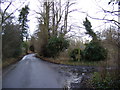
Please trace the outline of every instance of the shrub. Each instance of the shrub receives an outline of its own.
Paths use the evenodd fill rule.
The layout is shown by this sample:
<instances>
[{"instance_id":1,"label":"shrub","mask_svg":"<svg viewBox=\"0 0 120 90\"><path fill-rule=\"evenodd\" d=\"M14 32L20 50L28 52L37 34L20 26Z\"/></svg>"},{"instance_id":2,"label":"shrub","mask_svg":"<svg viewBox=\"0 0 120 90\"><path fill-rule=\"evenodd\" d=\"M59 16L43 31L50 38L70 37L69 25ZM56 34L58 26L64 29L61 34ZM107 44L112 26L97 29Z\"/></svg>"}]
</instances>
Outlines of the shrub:
<instances>
[{"instance_id":1,"label":"shrub","mask_svg":"<svg viewBox=\"0 0 120 90\"><path fill-rule=\"evenodd\" d=\"M44 56L49 57L56 57L60 52L65 50L65 48L66 50L69 45L69 41L62 37L51 37L48 41L47 46L46 44L46 48L44 52Z\"/></svg>"},{"instance_id":2,"label":"shrub","mask_svg":"<svg viewBox=\"0 0 120 90\"><path fill-rule=\"evenodd\" d=\"M22 50L23 48L22 53L26 53L27 55L28 47L29 49L28 42L24 41L23 43L22 41Z\"/></svg>"},{"instance_id":3,"label":"shrub","mask_svg":"<svg viewBox=\"0 0 120 90\"><path fill-rule=\"evenodd\" d=\"M29 48L30 51L34 52L34 46L32 44Z\"/></svg>"},{"instance_id":4,"label":"shrub","mask_svg":"<svg viewBox=\"0 0 120 90\"><path fill-rule=\"evenodd\" d=\"M101 77L101 74L99 72L94 72L93 76L92 77L91 81L92 81L92 84L94 88L99 88L99 89L106 89L106 88L110 88L114 90L114 89L119 89L120 88L120 77L117 77L117 78L112 76L110 72L106 72L106 76L104 78ZM115 88L113 89L113 88Z\"/></svg>"},{"instance_id":5,"label":"shrub","mask_svg":"<svg viewBox=\"0 0 120 90\"><path fill-rule=\"evenodd\" d=\"M87 61L98 61L103 60L107 58L107 50L103 47L99 44L101 43L95 42L90 42L86 47L84 51L82 53L82 57L84 58L81 58Z\"/></svg>"},{"instance_id":6,"label":"shrub","mask_svg":"<svg viewBox=\"0 0 120 90\"><path fill-rule=\"evenodd\" d=\"M81 53L81 50L80 49L76 48L72 50L69 55L70 57L73 61L77 61L80 60L81 55L78 55ZM80 52L79 54L79 49L80 51Z\"/></svg>"}]
</instances>

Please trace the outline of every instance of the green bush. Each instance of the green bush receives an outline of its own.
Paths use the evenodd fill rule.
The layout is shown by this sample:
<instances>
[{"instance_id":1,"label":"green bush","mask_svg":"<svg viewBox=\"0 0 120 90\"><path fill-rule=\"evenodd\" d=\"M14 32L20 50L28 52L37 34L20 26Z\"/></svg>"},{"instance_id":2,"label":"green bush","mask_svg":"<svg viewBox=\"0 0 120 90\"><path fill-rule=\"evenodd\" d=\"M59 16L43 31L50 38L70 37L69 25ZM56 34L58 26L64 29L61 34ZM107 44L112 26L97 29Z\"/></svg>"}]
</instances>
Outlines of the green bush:
<instances>
[{"instance_id":1,"label":"green bush","mask_svg":"<svg viewBox=\"0 0 120 90\"><path fill-rule=\"evenodd\" d=\"M118 78L112 76L110 72L106 72L106 76L103 78L102 78L100 73L98 72L94 72L93 76L91 80L92 81L92 85L94 88L105 89L109 88L113 89L111 88L120 89L120 77L116 77Z\"/></svg>"},{"instance_id":2,"label":"green bush","mask_svg":"<svg viewBox=\"0 0 120 90\"><path fill-rule=\"evenodd\" d=\"M24 41L23 43L22 41L22 46L24 49L28 48L28 43Z\"/></svg>"},{"instance_id":3,"label":"green bush","mask_svg":"<svg viewBox=\"0 0 120 90\"><path fill-rule=\"evenodd\" d=\"M103 47L97 42L90 42L86 47L84 51L82 53L82 59L88 61L98 61L103 60L107 58L107 50Z\"/></svg>"},{"instance_id":4,"label":"green bush","mask_svg":"<svg viewBox=\"0 0 120 90\"><path fill-rule=\"evenodd\" d=\"M46 48L44 52L44 56L49 57L56 57L60 52L65 50L65 48L66 50L69 45L69 41L62 37L51 37L48 41L47 46L46 44Z\"/></svg>"},{"instance_id":5,"label":"green bush","mask_svg":"<svg viewBox=\"0 0 120 90\"><path fill-rule=\"evenodd\" d=\"M81 57L81 54L80 54L81 53L81 50L77 48L74 49L71 51L69 55L70 57L73 61L78 61L80 58ZM80 50L80 53L79 53L79 50ZM80 55L79 54L80 54Z\"/></svg>"},{"instance_id":6,"label":"green bush","mask_svg":"<svg viewBox=\"0 0 120 90\"><path fill-rule=\"evenodd\" d=\"M34 52L35 50L33 45L32 44L29 48L30 51Z\"/></svg>"},{"instance_id":7,"label":"green bush","mask_svg":"<svg viewBox=\"0 0 120 90\"><path fill-rule=\"evenodd\" d=\"M23 43L22 41L22 50L23 48L22 53L27 53L25 54L29 53L27 52L29 47L28 42L24 41Z\"/></svg>"}]
</instances>

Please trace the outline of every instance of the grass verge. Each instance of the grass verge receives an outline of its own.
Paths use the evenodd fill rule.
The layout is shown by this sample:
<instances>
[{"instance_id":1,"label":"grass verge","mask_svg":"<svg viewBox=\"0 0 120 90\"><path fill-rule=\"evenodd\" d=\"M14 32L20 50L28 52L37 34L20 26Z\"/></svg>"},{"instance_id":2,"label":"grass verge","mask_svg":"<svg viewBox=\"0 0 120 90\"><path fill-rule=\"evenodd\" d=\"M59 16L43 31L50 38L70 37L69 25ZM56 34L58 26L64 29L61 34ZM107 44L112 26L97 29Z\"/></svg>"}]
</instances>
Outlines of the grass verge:
<instances>
[{"instance_id":1,"label":"grass verge","mask_svg":"<svg viewBox=\"0 0 120 90\"><path fill-rule=\"evenodd\" d=\"M16 63L17 62L21 60L24 55L22 55L16 58L9 58L2 60L2 67L3 69L11 65Z\"/></svg>"},{"instance_id":2,"label":"grass verge","mask_svg":"<svg viewBox=\"0 0 120 90\"><path fill-rule=\"evenodd\" d=\"M68 58L62 58L64 57L58 58L60 57L56 58L48 58L41 56L40 57L37 53L36 57L48 62L56 64L60 64L71 65L79 65L83 66L81 65L86 66L98 66L102 64L104 62L102 61L96 61L92 62L84 61L73 61Z\"/></svg>"}]
</instances>

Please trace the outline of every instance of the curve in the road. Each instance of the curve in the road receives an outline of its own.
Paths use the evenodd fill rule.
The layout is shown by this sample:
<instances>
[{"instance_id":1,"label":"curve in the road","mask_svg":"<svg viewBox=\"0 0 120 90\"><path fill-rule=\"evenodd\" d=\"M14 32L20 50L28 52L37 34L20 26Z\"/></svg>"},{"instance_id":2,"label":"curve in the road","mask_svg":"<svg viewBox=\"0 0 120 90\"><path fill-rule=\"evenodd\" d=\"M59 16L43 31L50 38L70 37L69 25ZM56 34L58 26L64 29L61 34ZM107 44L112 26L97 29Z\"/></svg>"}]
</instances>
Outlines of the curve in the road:
<instances>
[{"instance_id":1,"label":"curve in the road","mask_svg":"<svg viewBox=\"0 0 120 90\"><path fill-rule=\"evenodd\" d=\"M22 60L17 64L16 63L16 67L3 76L3 80L2 85L3 83L3 88L62 88L64 84L63 85L64 81L64 80L60 74L56 72L53 68L51 68L49 64L33 56L36 54L31 54L24 56Z\"/></svg>"}]
</instances>

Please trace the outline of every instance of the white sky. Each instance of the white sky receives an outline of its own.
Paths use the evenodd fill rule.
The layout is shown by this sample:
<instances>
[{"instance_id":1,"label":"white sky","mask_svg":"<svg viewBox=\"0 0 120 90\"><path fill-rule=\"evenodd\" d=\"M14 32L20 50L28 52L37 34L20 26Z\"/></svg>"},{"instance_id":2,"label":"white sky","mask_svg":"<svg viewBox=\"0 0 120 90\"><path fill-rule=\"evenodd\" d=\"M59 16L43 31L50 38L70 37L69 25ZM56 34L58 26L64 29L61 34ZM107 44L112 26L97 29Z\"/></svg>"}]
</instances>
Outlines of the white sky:
<instances>
[{"instance_id":1,"label":"white sky","mask_svg":"<svg viewBox=\"0 0 120 90\"><path fill-rule=\"evenodd\" d=\"M69 15L71 16L68 21L68 22L79 26L81 27L85 27L82 25L84 20L86 16L86 14L81 12L83 12L83 11L88 13L90 16L95 17L103 18L105 14L103 13L101 8L99 7L101 7L107 10L111 10L112 9L112 5L108 5L108 2L111 0L76 0L77 3L70 8L73 9L78 9L79 11L74 12ZM29 24L30 32L32 35L33 33L36 29L37 21L35 12L33 12L34 10L39 11L39 7L38 9L40 2L39 4L38 0L25 0L27 1L26 4L29 2L30 2L29 5L30 11L29 18L27 18L31 21L27 24ZM103 23L103 21L93 20L95 19L88 18L90 21L92 25L94 30L97 31L102 30L100 29L106 28L106 24ZM113 16L111 17L111 16L109 13L107 17L110 19L110 18L115 18ZM17 11L15 15L18 17L19 13ZM76 31L79 31L79 30L75 29L76 33L80 33L78 32ZM85 32L85 30L83 29L81 30L80 31ZM23 1L21 0L13 0L16 1ZM17 5L13 7L15 7L19 5L15 4ZM118 7L116 6L115 8L117 9ZM100 27L98 29L98 26L102 26ZM107 26L110 25L109 23ZM116 20L117 18L115 16ZM65 0L61 0L63 1ZM73 1L75 0L71 0Z\"/></svg>"},{"instance_id":2,"label":"white sky","mask_svg":"<svg viewBox=\"0 0 120 90\"><path fill-rule=\"evenodd\" d=\"M70 8L73 9L78 9L79 11L74 12L69 15L72 17L70 17L68 22L71 23L75 24L81 27L83 27L83 26L82 24L86 16L86 15L87 14L83 13L80 12L84 12L83 11L88 13L90 16L95 17L103 18L105 15L102 11L103 10L99 7L101 7L107 10L111 10L112 8L112 6L110 5L108 5L109 0L76 0L77 3ZM104 27L106 27L106 25L102 22L104 21L100 21L89 18L89 20L90 20L94 30L97 31ZM30 22L30 30L32 34L36 28L37 20L36 22L35 15L34 15L30 17L29 16ZM38 11L39 9L38 10L39 2L38 4L37 0L30 0L30 4L29 6L31 10L35 10ZM107 15L109 16L105 16L109 18L109 19L112 18L114 17L112 16L111 18L110 15ZM99 26L102 26L98 28L95 28ZM75 0L71 0L73 1Z\"/></svg>"}]
</instances>

